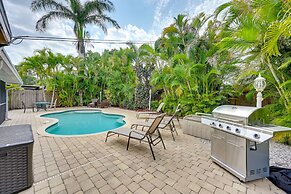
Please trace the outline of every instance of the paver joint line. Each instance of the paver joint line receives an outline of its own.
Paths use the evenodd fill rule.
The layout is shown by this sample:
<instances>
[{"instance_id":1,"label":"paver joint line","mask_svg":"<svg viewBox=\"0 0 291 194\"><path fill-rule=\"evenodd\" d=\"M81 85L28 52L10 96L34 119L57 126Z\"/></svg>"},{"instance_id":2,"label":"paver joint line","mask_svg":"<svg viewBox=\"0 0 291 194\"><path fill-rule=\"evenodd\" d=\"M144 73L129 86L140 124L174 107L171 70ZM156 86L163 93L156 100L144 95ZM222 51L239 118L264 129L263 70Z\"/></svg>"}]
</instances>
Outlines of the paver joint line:
<instances>
[{"instance_id":1,"label":"paver joint line","mask_svg":"<svg viewBox=\"0 0 291 194\"><path fill-rule=\"evenodd\" d=\"M112 154L108 154L110 155L107 155L103 157L97 159L81 165L76 167L63 172L53 176L47 178L39 181L33 184L33 186L34 186L43 182L48 181L55 178L72 171L88 165L100 160L106 158L110 156L112 156Z\"/></svg>"}]
</instances>

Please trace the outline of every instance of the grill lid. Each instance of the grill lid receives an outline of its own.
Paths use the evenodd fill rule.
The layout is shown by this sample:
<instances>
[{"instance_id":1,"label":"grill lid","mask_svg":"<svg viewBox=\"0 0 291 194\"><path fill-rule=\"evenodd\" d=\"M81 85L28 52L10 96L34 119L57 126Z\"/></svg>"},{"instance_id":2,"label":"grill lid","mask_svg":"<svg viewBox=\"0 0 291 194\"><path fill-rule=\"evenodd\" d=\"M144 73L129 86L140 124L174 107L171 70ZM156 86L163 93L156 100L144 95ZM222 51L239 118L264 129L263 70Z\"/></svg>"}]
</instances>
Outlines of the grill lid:
<instances>
[{"instance_id":1,"label":"grill lid","mask_svg":"<svg viewBox=\"0 0 291 194\"><path fill-rule=\"evenodd\" d=\"M248 125L261 125L269 124L270 122L268 113L266 109L262 108L246 106L227 105L223 105L214 109L212 112L213 117L220 119L228 120L234 122L240 123Z\"/></svg>"},{"instance_id":2,"label":"grill lid","mask_svg":"<svg viewBox=\"0 0 291 194\"><path fill-rule=\"evenodd\" d=\"M215 116L223 117L234 116L240 118L249 118L250 115L257 110L261 108L245 106L226 105L221 105L223 106L219 106L212 111L212 112L214 115Z\"/></svg>"}]
</instances>

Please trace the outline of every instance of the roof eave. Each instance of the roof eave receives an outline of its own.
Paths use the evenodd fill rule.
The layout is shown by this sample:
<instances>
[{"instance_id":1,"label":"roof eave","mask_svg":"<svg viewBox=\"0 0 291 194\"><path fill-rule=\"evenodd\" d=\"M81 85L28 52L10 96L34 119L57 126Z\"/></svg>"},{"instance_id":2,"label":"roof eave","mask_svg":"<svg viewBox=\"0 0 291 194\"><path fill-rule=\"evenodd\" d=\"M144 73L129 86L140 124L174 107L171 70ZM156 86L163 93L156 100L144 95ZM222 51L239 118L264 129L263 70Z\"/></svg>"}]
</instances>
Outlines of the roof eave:
<instances>
[{"instance_id":1,"label":"roof eave","mask_svg":"<svg viewBox=\"0 0 291 194\"><path fill-rule=\"evenodd\" d=\"M9 71L9 75L10 75L8 79L7 78L1 79L5 82L9 84L18 84L23 85L23 82L14 66L10 60L7 54L4 49L1 49L0 52L0 57L2 61L3 59L2 69L4 65L5 65ZM1 72L1 68L0 70Z\"/></svg>"},{"instance_id":2,"label":"roof eave","mask_svg":"<svg viewBox=\"0 0 291 194\"><path fill-rule=\"evenodd\" d=\"M1 46L5 46L9 45L10 41L11 43L12 34L11 30L6 13L4 6L2 1L0 1L0 15L1 13L0 21L0 25L1 23L0 28L2 29L0 29L4 39L5 39L5 42L1 42L0 45Z\"/></svg>"}]
</instances>

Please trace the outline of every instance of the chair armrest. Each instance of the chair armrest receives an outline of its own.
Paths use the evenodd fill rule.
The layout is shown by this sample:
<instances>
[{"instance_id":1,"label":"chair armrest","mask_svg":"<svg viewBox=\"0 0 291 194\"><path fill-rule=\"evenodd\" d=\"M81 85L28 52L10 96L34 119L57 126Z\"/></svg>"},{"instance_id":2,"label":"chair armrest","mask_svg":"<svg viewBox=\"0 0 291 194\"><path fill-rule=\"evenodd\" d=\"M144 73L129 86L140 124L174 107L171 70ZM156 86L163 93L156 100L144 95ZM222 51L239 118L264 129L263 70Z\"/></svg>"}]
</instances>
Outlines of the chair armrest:
<instances>
[{"instance_id":1,"label":"chair armrest","mask_svg":"<svg viewBox=\"0 0 291 194\"><path fill-rule=\"evenodd\" d=\"M134 133L144 136L145 136L145 134L134 130L133 130L129 133L129 137L131 137L131 134Z\"/></svg>"},{"instance_id":2,"label":"chair armrest","mask_svg":"<svg viewBox=\"0 0 291 194\"><path fill-rule=\"evenodd\" d=\"M135 127L136 128L140 126L145 127L150 127L148 125L137 123L135 123L131 125L131 129ZM150 124L150 123L149 122L149 124Z\"/></svg>"}]
</instances>

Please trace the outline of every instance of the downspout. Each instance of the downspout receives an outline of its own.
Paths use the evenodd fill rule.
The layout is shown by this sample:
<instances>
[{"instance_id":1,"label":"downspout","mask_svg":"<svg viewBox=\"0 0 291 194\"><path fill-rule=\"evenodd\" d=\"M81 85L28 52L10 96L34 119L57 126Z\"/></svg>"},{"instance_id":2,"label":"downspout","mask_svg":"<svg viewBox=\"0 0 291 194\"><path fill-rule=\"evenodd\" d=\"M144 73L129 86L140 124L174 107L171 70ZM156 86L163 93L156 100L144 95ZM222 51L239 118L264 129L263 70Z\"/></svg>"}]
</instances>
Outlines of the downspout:
<instances>
[{"instance_id":1,"label":"downspout","mask_svg":"<svg viewBox=\"0 0 291 194\"><path fill-rule=\"evenodd\" d=\"M10 120L8 117L8 97L9 95L8 94L11 89L12 91L12 88L8 89L6 89L6 109L5 116L5 120ZM5 89L7 85L7 84L6 82L5 85Z\"/></svg>"},{"instance_id":2,"label":"downspout","mask_svg":"<svg viewBox=\"0 0 291 194\"><path fill-rule=\"evenodd\" d=\"M5 120L8 120L8 98L7 100L8 96L7 98L8 94L6 88L6 82L5 84L6 97L5 108ZM4 65L4 61L2 60L0 60L0 71L2 69Z\"/></svg>"}]
</instances>

